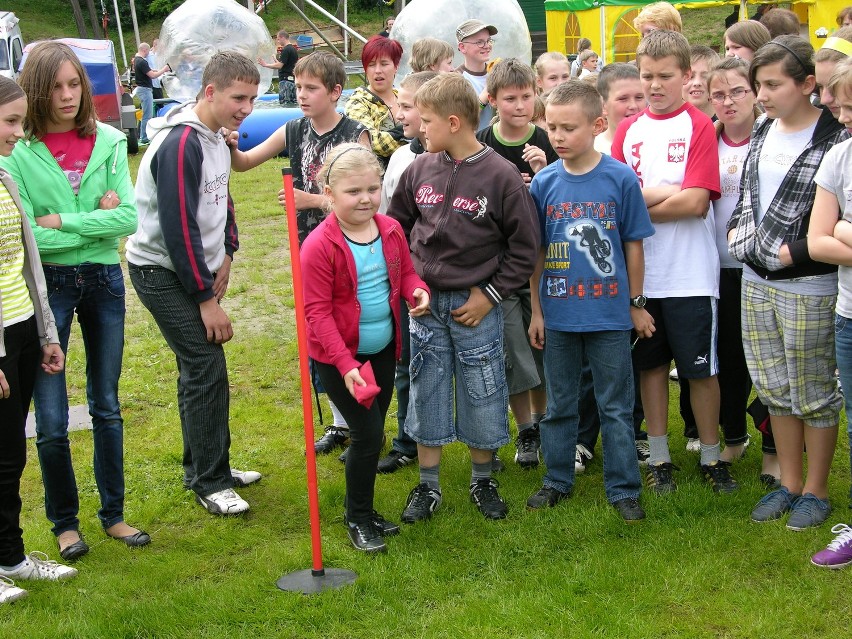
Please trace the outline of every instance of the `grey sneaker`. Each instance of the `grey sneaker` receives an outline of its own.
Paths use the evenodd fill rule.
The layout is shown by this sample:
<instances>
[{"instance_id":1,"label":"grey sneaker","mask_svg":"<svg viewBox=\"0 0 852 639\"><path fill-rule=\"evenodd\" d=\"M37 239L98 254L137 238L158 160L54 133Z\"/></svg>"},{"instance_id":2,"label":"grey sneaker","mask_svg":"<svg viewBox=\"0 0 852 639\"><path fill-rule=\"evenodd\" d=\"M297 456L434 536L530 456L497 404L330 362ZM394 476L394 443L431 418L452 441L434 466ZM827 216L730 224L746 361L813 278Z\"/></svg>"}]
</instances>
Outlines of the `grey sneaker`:
<instances>
[{"instance_id":1,"label":"grey sneaker","mask_svg":"<svg viewBox=\"0 0 852 639\"><path fill-rule=\"evenodd\" d=\"M564 492L550 486L541 486L543 487L527 499L526 505L528 510L537 510L546 507L555 507L560 501L570 498L570 493Z\"/></svg>"},{"instance_id":2,"label":"grey sneaker","mask_svg":"<svg viewBox=\"0 0 852 639\"><path fill-rule=\"evenodd\" d=\"M534 426L520 431L516 439L516 447L515 462L523 468L527 469L536 468L540 462L540 433L538 427Z\"/></svg>"},{"instance_id":3,"label":"grey sneaker","mask_svg":"<svg viewBox=\"0 0 852 639\"><path fill-rule=\"evenodd\" d=\"M79 572L74 568L49 560L45 552L33 551L26 556L24 562L13 570L0 570L0 577L23 580L60 580L76 576Z\"/></svg>"},{"instance_id":4,"label":"grey sneaker","mask_svg":"<svg viewBox=\"0 0 852 639\"><path fill-rule=\"evenodd\" d=\"M810 493L805 493L793 504L790 516L786 527L791 530L799 531L818 526L825 522L832 510L830 503L827 499L823 500Z\"/></svg>"},{"instance_id":5,"label":"grey sneaker","mask_svg":"<svg viewBox=\"0 0 852 639\"><path fill-rule=\"evenodd\" d=\"M262 478L261 472L253 471L243 471L232 467L230 470L235 486L240 487L245 487L258 481Z\"/></svg>"},{"instance_id":6,"label":"grey sneaker","mask_svg":"<svg viewBox=\"0 0 852 639\"><path fill-rule=\"evenodd\" d=\"M785 486L781 487L767 494L760 500L751 513L751 520L755 522L765 522L777 520L793 508L793 505L800 496L790 493Z\"/></svg>"},{"instance_id":7,"label":"grey sneaker","mask_svg":"<svg viewBox=\"0 0 852 639\"><path fill-rule=\"evenodd\" d=\"M646 515L637 498L627 497L613 502L612 505L621 517L628 523L633 523L645 519Z\"/></svg>"},{"instance_id":8,"label":"grey sneaker","mask_svg":"<svg viewBox=\"0 0 852 639\"><path fill-rule=\"evenodd\" d=\"M499 473L505 471L505 465L498 455L497 451L495 450L492 455L492 473Z\"/></svg>"}]
</instances>

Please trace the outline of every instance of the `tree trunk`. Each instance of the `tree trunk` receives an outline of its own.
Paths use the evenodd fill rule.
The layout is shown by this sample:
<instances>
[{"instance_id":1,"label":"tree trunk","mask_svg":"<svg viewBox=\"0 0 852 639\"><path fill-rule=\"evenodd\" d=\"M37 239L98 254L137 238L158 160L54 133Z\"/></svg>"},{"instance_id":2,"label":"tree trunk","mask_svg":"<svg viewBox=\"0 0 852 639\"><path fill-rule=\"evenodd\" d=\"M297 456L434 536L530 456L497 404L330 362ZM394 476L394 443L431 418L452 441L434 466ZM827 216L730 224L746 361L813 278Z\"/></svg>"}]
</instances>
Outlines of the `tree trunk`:
<instances>
[{"instance_id":1,"label":"tree trunk","mask_svg":"<svg viewBox=\"0 0 852 639\"><path fill-rule=\"evenodd\" d=\"M94 0L87 0L88 9L92 27L93 37L96 39L100 39L104 38L100 22L100 17L95 8Z\"/></svg>"},{"instance_id":2,"label":"tree trunk","mask_svg":"<svg viewBox=\"0 0 852 639\"><path fill-rule=\"evenodd\" d=\"M74 20L78 30L79 37L84 38L88 38L88 33L82 11L78 0L71 0L72 9L74 16Z\"/></svg>"}]
</instances>

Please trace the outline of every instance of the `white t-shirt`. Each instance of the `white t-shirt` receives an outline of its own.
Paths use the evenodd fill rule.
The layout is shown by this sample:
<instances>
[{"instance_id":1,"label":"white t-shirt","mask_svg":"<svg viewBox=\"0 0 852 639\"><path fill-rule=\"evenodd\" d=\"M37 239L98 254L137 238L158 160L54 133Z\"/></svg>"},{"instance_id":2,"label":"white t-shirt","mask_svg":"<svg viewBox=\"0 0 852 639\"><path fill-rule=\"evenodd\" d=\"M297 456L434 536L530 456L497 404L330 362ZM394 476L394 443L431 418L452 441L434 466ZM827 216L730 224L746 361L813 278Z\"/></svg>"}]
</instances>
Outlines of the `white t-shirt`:
<instances>
[{"instance_id":1,"label":"white t-shirt","mask_svg":"<svg viewBox=\"0 0 852 639\"><path fill-rule=\"evenodd\" d=\"M383 177L379 213L386 213L391 199L402 174L417 156L411 149L411 145L407 144L394 151L390 158L388 165Z\"/></svg>"},{"instance_id":2,"label":"white t-shirt","mask_svg":"<svg viewBox=\"0 0 852 639\"><path fill-rule=\"evenodd\" d=\"M847 222L852 223L852 138L832 147L826 154L817 172L815 179L816 184L836 196L840 208L841 218ZM852 267L840 266L838 270L839 279L836 312L846 318L852 318Z\"/></svg>"},{"instance_id":3,"label":"white t-shirt","mask_svg":"<svg viewBox=\"0 0 852 639\"><path fill-rule=\"evenodd\" d=\"M478 96L486 89L487 79L487 74L484 72L480 74L471 72L462 66L460 69L464 78L472 85ZM480 121L478 131L489 126L494 115L493 109L490 104L480 110Z\"/></svg>"},{"instance_id":4,"label":"white t-shirt","mask_svg":"<svg viewBox=\"0 0 852 639\"><path fill-rule=\"evenodd\" d=\"M794 162L808 145L812 138L817 122L803 130L792 133L783 133L778 130L778 121L774 120L771 124L762 148L758 166L758 176L759 206L757 212L757 225L761 222L768 207L774 199L777 192Z\"/></svg>"},{"instance_id":5,"label":"white t-shirt","mask_svg":"<svg viewBox=\"0 0 852 639\"><path fill-rule=\"evenodd\" d=\"M714 128L710 118L688 102L669 115L652 114L649 109L625 119L618 127L612 144L612 157L628 164L638 176L642 187L680 184L682 188L703 188L709 190L711 201L720 196L718 148ZM711 210L705 218L694 217L654 224L655 234L643 241L645 260L644 294L653 298L718 296L719 260L715 237L715 227Z\"/></svg>"},{"instance_id":6,"label":"white t-shirt","mask_svg":"<svg viewBox=\"0 0 852 639\"><path fill-rule=\"evenodd\" d=\"M742 263L731 257L729 250L727 224L738 202L740 195L740 182L745 161L749 148L749 137L739 143L734 143L722 133L718 141L721 197L712 204L716 234L716 243L719 254L721 268L742 268Z\"/></svg>"}]
</instances>

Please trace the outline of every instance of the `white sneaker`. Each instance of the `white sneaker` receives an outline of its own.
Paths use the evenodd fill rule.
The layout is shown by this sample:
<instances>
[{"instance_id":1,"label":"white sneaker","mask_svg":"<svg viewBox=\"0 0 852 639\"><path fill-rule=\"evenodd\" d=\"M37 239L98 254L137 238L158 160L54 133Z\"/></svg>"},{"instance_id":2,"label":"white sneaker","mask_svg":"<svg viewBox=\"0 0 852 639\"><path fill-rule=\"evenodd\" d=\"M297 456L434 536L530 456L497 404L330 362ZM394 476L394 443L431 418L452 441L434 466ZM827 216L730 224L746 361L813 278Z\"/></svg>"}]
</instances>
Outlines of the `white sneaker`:
<instances>
[{"instance_id":1,"label":"white sneaker","mask_svg":"<svg viewBox=\"0 0 852 639\"><path fill-rule=\"evenodd\" d=\"M48 559L48 556L42 552L35 551L28 554L22 564L13 570L6 570L0 569L0 576L22 580L57 580L74 577L79 573L76 569L56 562Z\"/></svg>"},{"instance_id":2,"label":"white sneaker","mask_svg":"<svg viewBox=\"0 0 852 639\"><path fill-rule=\"evenodd\" d=\"M258 481L262 478L261 473L254 471L242 471L231 467L231 475L234 481L235 486L241 487L245 487Z\"/></svg>"},{"instance_id":3,"label":"white sneaker","mask_svg":"<svg viewBox=\"0 0 852 639\"><path fill-rule=\"evenodd\" d=\"M575 451L575 473L578 474L585 472L587 463L592 460L593 454L582 444L577 443Z\"/></svg>"},{"instance_id":4,"label":"white sneaker","mask_svg":"<svg viewBox=\"0 0 852 639\"><path fill-rule=\"evenodd\" d=\"M686 445L686 451L691 452L700 452L701 448L700 447L700 439L696 438L688 438Z\"/></svg>"},{"instance_id":5,"label":"white sneaker","mask_svg":"<svg viewBox=\"0 0 852 639\"><path fill-rule=\"evenodd\" d=\"M196 501L206 509L209 513L220 515L228 515L244 513L250 509L249 504L244 500L232 489L227 489L204 496L196 495Z\"/></svg>"},{"instance_id":6,"label":"white sneaker","mask_svg":"<svg viewBox=\"0 0 852 639\"><path fill-rule=\"evenodd\" d=\"M669 379L672 381L678 381L678 375L677 368L673 368L670 372L669 375Z\"/></svg>"},{"instance_id":7,"label":"white sneaker","mask_svg":"<svg viewBox=\"0 0 852 639\"><path fill-rule=\"evenodd\" d=\"M16 586L13 580L3 576L0 576L0 604L12 602L23 598L27 596L28 592L25 590Z\"/></svg>"}]
</instances>

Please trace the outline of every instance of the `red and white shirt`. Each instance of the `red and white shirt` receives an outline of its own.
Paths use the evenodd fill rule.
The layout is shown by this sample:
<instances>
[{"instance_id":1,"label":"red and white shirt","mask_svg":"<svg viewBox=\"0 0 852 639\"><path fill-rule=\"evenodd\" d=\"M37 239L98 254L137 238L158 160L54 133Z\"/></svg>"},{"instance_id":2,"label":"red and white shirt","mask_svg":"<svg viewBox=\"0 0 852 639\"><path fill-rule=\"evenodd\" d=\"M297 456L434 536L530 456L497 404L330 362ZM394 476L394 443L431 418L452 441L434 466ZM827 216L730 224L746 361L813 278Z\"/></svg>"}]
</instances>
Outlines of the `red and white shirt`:
<instances>
[{"instance_id":1,"label":"red and white shirt","mask_svg":"<svg viewBox=\"0 0 852 639\"><path fill-rule=\"evenodd\" d=\"M709 190L711 201L720 198L719 159L715 132L710 118L689 103L672 112L661 116L647 109L622 121L615 134L612 147L612 157L625 163L634 170L643 188L679 184L682 188L703 188ZM655 234L643 241L645 257L644 295L654 298L709 296L718 297L719 260L715 238L715 228L712 211L704 218L686 218L668 222L654 222Z\"/></svg>"}]
</instances>

